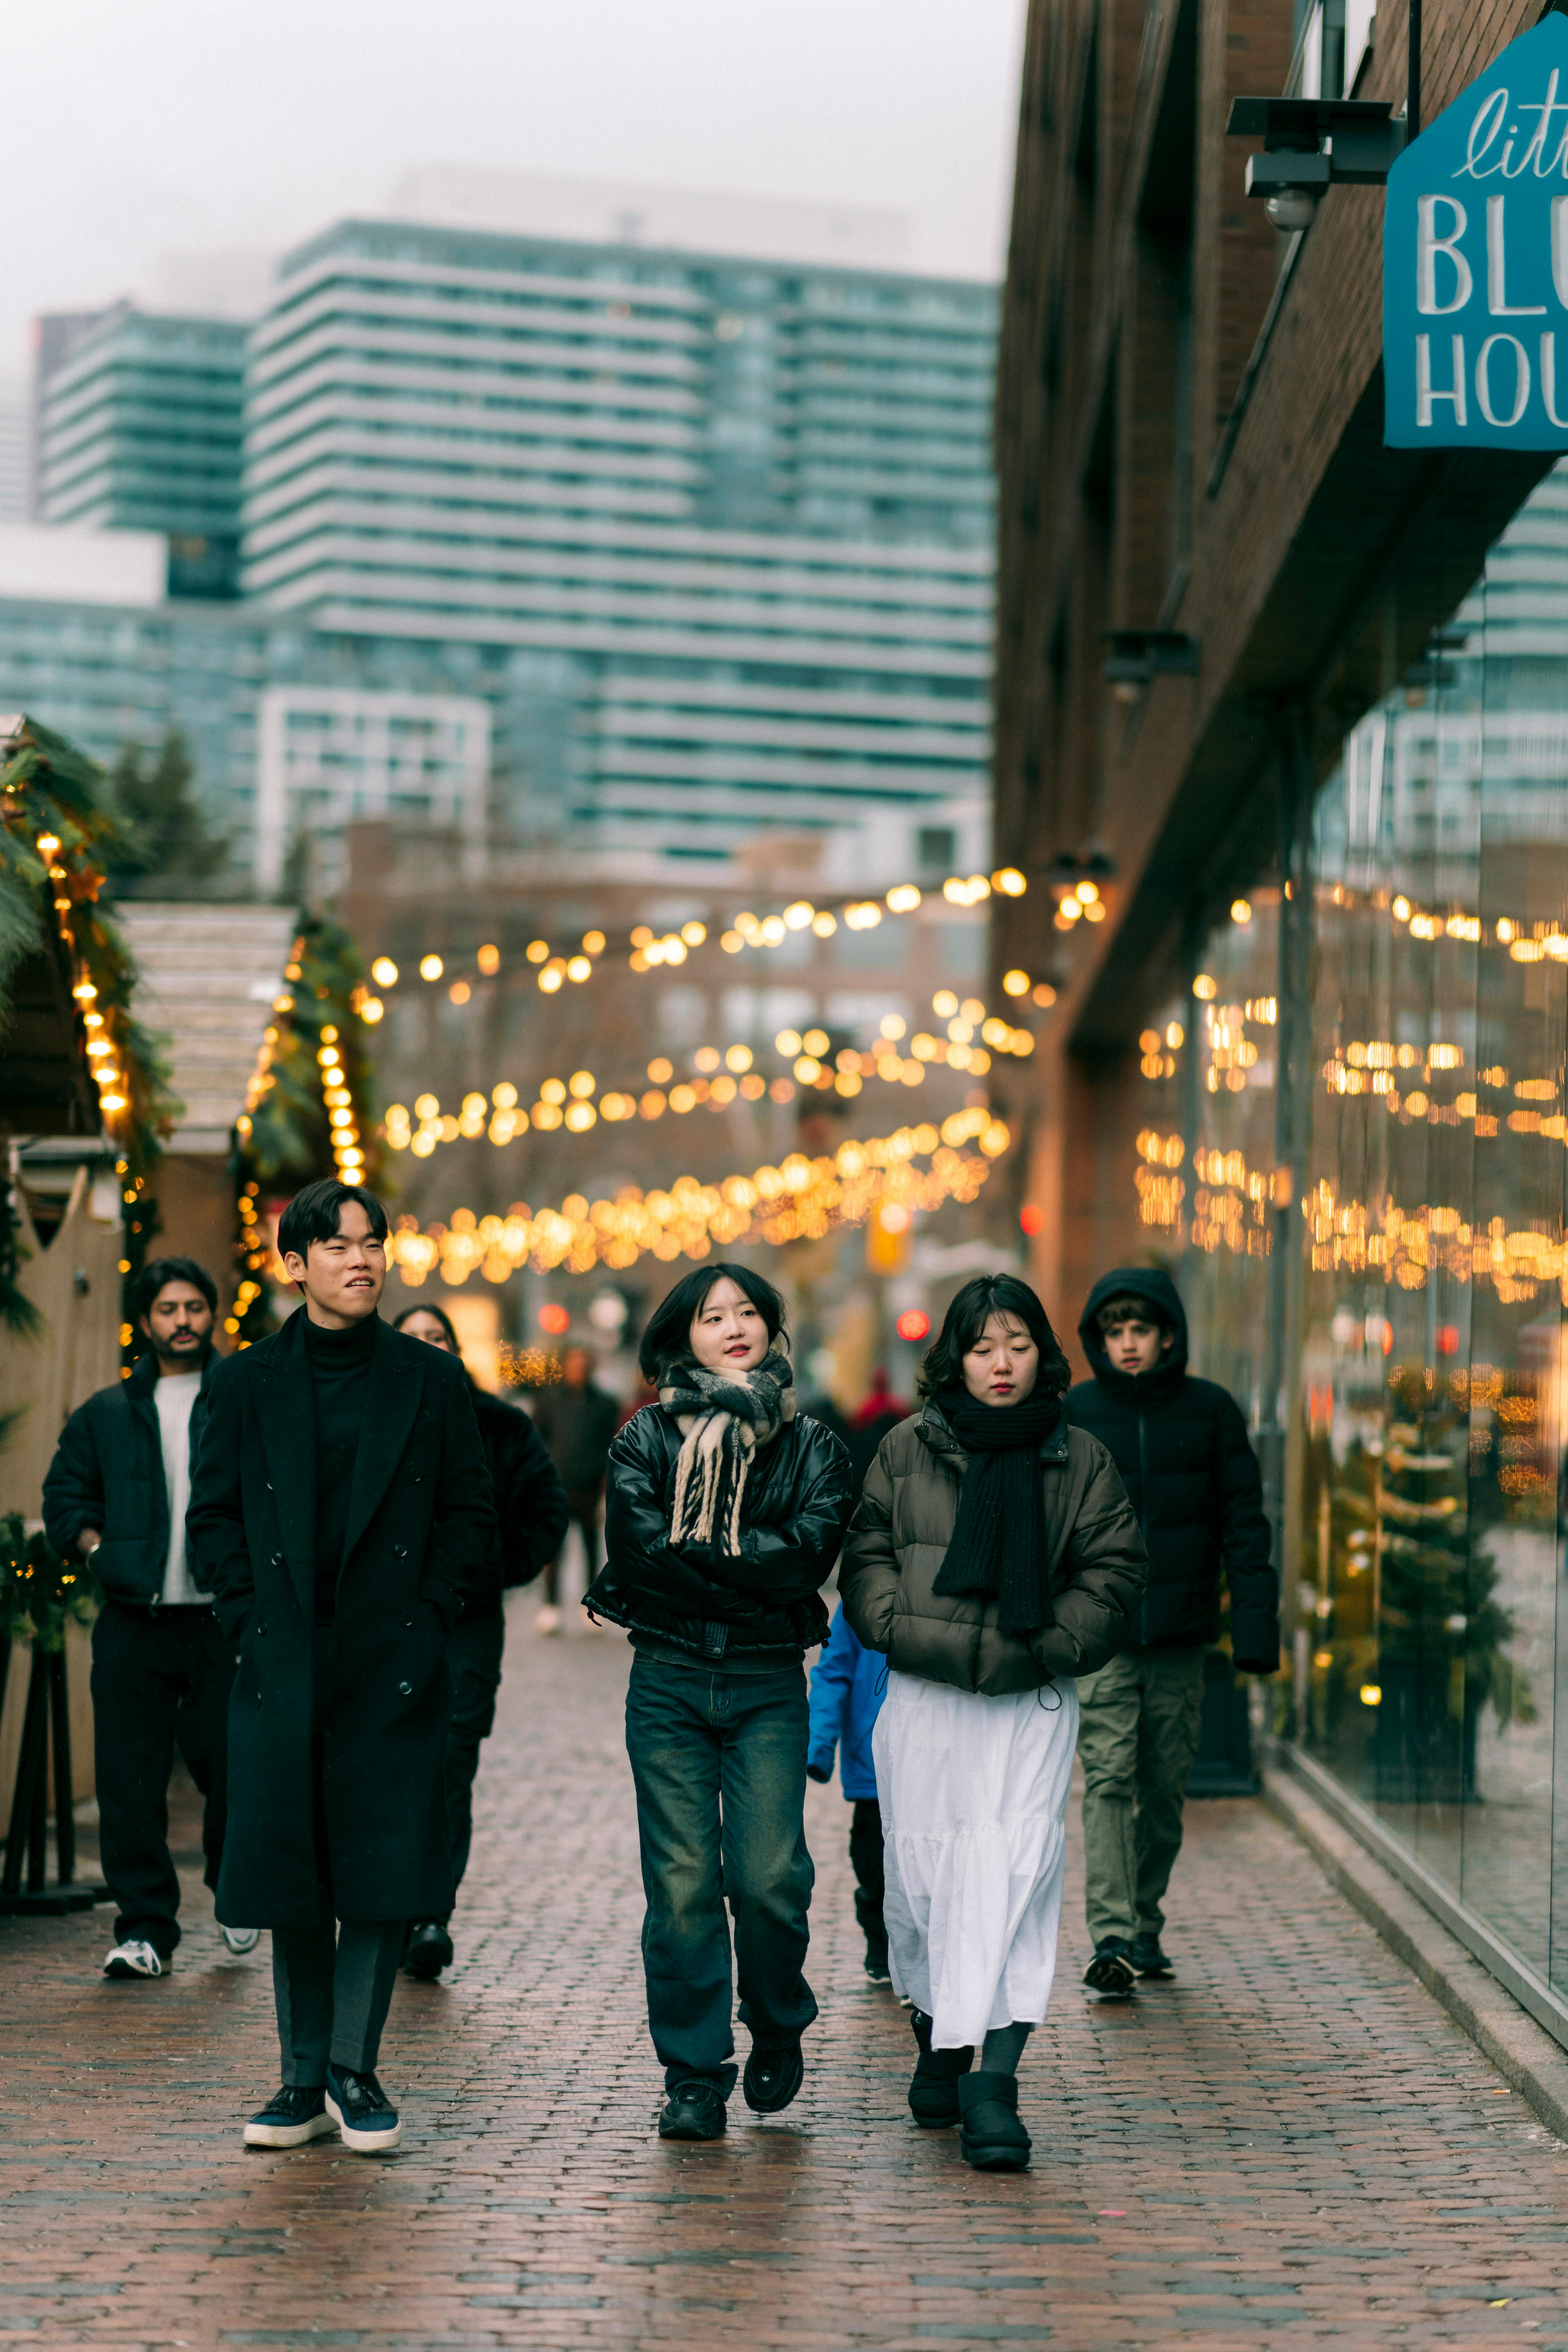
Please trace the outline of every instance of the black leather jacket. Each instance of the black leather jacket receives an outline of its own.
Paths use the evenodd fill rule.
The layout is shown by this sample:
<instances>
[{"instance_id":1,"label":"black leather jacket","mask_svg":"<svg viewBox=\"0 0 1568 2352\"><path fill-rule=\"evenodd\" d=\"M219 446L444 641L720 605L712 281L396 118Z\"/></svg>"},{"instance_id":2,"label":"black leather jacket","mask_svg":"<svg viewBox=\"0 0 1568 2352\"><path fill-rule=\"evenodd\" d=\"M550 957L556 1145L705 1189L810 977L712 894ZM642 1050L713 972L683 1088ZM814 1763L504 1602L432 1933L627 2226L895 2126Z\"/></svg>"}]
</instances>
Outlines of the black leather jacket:
<instances>
[{"instance_id":1,"label":"black leather jacket","mask_svg":"<svg viewBox=\"0 0 1568 2352\"><path fill-rule=\"evenodd\" d=\"M731 1655L776 1654L784 1665L826 1638L829 1620L818 1592L837 1560L852 1507L849 1458L838 1439L810 1417L798 1416L756 1454L746 1483L741 1556L730 1559L706 1544L669 1544L670 1496L682 1434L664 1407L650 1405L632 1417L610 1448L606 1493L606 1564L586 1595L591 1612L711 1664Z\"/></svg>"}]
</instances>

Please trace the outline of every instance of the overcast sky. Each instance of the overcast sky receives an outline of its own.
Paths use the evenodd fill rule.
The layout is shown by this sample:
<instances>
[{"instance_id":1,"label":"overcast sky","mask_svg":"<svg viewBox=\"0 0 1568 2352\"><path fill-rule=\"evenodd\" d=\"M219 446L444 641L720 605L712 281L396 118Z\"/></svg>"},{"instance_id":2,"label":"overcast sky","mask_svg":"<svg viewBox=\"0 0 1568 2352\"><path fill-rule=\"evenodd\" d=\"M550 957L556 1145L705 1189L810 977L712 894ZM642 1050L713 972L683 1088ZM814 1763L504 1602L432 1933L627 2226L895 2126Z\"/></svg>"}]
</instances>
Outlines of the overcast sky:
<instances>
[{"instance_id":1,"label":"overcast sky","mask_svg":"<svg viewBox=\"0 0 1568 2352\"><path fill-rule=\"evenodd\" d=\"M1024 0L14 0L0 25L0 84L5 98L4 233L0 233L0 374L26 366L28 320L37 310L89 307L142 285L155 254L174 247L284 245L347 211L377 205L398 173L419 163L458 163L898 207L913 215L912 266L933 272L996 277L1004 257Z\"/></svg>"}]
</instances>

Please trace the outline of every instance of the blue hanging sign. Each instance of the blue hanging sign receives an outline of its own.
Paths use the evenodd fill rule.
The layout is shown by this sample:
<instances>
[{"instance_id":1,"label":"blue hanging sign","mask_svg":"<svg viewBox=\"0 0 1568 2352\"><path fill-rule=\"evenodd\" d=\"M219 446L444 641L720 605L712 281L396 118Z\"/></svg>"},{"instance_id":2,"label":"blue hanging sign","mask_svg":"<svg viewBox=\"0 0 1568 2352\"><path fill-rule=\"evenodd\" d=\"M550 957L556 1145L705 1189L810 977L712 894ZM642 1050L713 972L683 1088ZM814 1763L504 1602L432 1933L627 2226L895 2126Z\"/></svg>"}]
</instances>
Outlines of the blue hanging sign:
<instances>
[{"instance_id":1,"label":"blue hanging sign","mask_svg":"<svg viewBox=\"0 0 1568 2352\"><path fill-rule=\"evenodd\" d=\"M1554 12L1508 46L1489 68L1396 160L1389 173L1384 220L1384 349L1386 445L1399 447L1480 446L1568 450L1568 18Z\"/></svg>"}]
</instances>

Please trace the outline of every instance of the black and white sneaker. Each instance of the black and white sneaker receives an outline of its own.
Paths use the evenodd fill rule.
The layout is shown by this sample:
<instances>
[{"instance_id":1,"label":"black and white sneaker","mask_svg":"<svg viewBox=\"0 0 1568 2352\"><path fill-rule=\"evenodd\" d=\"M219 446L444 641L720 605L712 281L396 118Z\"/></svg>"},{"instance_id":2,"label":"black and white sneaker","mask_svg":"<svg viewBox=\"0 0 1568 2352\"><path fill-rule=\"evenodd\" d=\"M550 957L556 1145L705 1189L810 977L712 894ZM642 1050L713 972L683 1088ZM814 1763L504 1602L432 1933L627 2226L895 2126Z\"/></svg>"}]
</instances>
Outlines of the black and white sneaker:
<instances>
[{"instance_id":1,"label":"black and white sneaker","mask_svg":"<svg viewBox=\"0 0 1568 2352\"><path fill-rule=\"evenodd\" d=\"M102 1972L105 1978L117 1980L157 1979L170 1972L172 1963L145 1939L132 1938L116 1945L105 1958Z\"/></svg>"},{"instance_id":2,"label":"black and white sneaker","mask_svg":"<svg viewBox=\"0 0 1568 2352\"><path fill-rule=\"evenodd\" d=\"M1105 2000L1125 2000L1132 1994L1137 1979L1137 1973L1131 1957L1131 1947L1125 1938L1111 1937L1100 1940L1082 1979L1084 1986Z\"/></svg>"},{"instance_id":3,"label":"black and white sneaker","mask_svg":"<svg viewBox=\"0 0 1568 2352\"><path fill-rule=\"evenodd\" d=\"M742 2073L742 2090L747 2105L756 2113L777 2113L793 2102L804 2082L804 2060L799 2042L765 2051L753 2047Z\"/></svg>"},{"instance_id":4,"label":"black and white sneaker","mask_svg":"<svg viewBox=\"0 0 1568 2352\"><path fill-rule=\"evenodd\" d=\"M259 1928L223 1926L221 1929L223 1940L229 1952L237 1956L244 1956L253 1951L258 1945L260 1932Z\"/></svg>"},{"instance_id":5,"label":"black and white sneaker","mask_svg":"<svg viewBox=\"0 0 1568 2352\"><path fill-rule=\"evenodd\" d=\"M874 1948L868 1945L864 1963L864 1973L871 1984L880 1987L889 1986L891 1981L888 1952L886 1948Z\"/></svg>"},{"instance_id":6,"label":"black and white sneaker","mask_svg":"<svg viewBox=\"0 0 1568 2352\"><path fill-rule=\"evenodd\" d=\"M1173 1966L1163 1951L1157 1935L1142 1931L1132 1938L1130 1956L1131 1964L1140 1978L1161 1980L1172 1979L1175 1973Z\"/></svg>"},{"instance_id":7,"label":"black and white sneaker","mask_svg":"<svg viewBox=\"0 0 1568 2352\"><path fill-rule=\"evenodd\" d=\"M245 2146L287 2149L331 2134L334 2128L333 2119L326 2114L324 2091L321 2087L283 2086L245 2126L243 2136Z\"/></svg>"},{"instance_id":8,"label":"black and white sneaker","mask_svg":"<svg viewBox=\"0 0 1568 2352\"><path fill-rule=\"evenodd\" d=\"M710 2141L725 2135L726 2113L724 2099L711 2083L695 2078L679 2084L668 2094L658 2118L658 2136L663 2139Z\"/></svg>"},{"instance_id":9,"label":"black and white sneaker","mask_svg":"<svg viewBox=\"0 0 1568 2352\"><path fill-rule=\"evenodd\" d=\"M402 2126L398 2114L388 2102L374 2073L359 2074L329 2064L324 2108L347 2147L361 2154L380 2155L394 2151L402 2144Z\"/></svg>"}]
</instances>

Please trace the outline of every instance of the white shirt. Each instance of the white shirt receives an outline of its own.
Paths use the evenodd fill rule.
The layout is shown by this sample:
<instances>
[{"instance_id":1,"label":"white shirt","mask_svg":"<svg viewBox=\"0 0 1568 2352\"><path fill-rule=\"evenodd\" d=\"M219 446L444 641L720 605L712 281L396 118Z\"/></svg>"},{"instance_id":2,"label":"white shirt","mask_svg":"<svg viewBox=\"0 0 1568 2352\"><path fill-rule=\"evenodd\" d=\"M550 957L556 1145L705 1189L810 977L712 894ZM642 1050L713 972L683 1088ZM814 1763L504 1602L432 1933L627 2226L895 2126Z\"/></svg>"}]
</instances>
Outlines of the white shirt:
<instances>
[{"instance_id":1,"label":"white shirt","mask_svg":"<svg viewBox=\"0 0 1568 2352\"><path fill-rule=\"evenodd\" d=\"M185 1517L190 1497L190 1421L202 1381L200 1371L184 1374L160 1375L154 1386L170 1522L170 1538L161 1597L163 1605L205 1605L209 1599L194 1585L185 1563Z\"/></svg>"}]
</instances>

